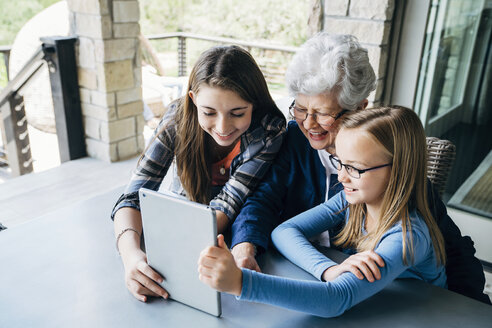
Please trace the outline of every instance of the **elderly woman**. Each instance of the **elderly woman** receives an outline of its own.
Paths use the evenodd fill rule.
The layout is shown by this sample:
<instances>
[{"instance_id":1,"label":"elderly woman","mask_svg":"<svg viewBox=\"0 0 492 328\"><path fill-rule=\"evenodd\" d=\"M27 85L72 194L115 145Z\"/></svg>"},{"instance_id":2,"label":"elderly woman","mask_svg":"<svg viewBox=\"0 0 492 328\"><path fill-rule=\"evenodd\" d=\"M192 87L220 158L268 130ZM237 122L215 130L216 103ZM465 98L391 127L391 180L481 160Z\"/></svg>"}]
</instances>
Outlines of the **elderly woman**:
<instances>
[{"instance_id":1,"label":"elderly woman","mask_svg":"<svg viewBox=\"0 0 492 328\"><path fill-rule=\"evenodd\" d=\"M375 75L369 61L366 49L361 46L352 35L332 35L321 32L306 42L294 57L287 71L286 78L290 94L295 98L288 111L295 120L289 122L286 136L281 150L270 170L256 190L247 200L232 226L232 252L238 266L261 271L254 257L268 248L271 231L281 223L329 199L341 190L341 184L337 184L337 170L330 162L329 155L334 153L334 141L337 134L340 118L348 111L364 109L368 103L367 97L375 87ZM470 237L462 237L458 228L447 214L446 208L435 192L429 187L429 202L433 216L436 220L445 240L447 262L446 267L448 289L455 291L483 302L491 303L483 291L485 281L481 264L474 256L475 250ZM381 258L374 253L369 257L344 266L359 277L364 276L370 280L379 276L379 267L383 264ZM318 241L325 245L329 243L329 235L321 235ZM333 237L339 231L335 229L328 234Z\"/></svg>"}]
</instances>

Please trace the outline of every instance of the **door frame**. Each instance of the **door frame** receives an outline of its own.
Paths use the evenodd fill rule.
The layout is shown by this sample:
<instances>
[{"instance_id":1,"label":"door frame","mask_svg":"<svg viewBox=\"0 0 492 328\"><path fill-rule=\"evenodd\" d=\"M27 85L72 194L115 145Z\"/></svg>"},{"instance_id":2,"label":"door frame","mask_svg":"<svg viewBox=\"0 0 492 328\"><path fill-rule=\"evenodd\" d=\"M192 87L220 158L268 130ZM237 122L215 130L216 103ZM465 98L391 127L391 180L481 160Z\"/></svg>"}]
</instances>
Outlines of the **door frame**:
<instances>
[{"instance_id":1,"label":"door frame","mask_svg":"<svg viewBox=\"0 0 492 328\"><path fill-rule=\"evenodd\" d=\"M404 1L399 18L396 11L396 30L400 30L393 38L393 42L392 60L389 64L391 74L388 79L386 87L388 91L385 97L385 102L389 104L400 105L411 108L417 111L424 126L427 135L436 136L441 136L449 129L464 119L468 115L463 110L468 106L463 106L465 101L469 82L472 53L466 67L462 68L462 78L464 82L459 102L442 114L430 117L431 112L430 108L431 88L422 84L424 77L420 74L423 65L429 65L428 73L432 80L434 75L437 57L436 50L431 53L427 62L422 61L423 54L439 47L440 38L436 38L426 45L426 31L430 23L439 30L443 27L445 10L436 10L440 7L433 7L432 0L422 0L420 1ZM448 6L448 0L441 0L439 6ZM476 37L470 46L474 50ZM478 29L478 23L474 29ZM422 85L421 90L418 85Z\"/></svg>"}]
</instances>

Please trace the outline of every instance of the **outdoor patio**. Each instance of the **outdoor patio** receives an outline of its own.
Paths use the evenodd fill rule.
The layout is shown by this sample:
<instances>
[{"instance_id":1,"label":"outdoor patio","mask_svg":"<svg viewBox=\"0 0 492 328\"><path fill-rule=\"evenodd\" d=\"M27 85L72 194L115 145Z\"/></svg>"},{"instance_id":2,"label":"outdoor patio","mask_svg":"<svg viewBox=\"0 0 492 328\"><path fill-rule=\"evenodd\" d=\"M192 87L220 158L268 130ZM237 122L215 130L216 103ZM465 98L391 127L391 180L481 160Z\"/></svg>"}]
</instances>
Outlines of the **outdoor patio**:
<instances>
[{"instance_id":1,"label":"outdoor patio","mask_svg":"<svg viewBox=\"0 0 492 328\"><path fill-rule=\"evenodd\" d=\"M180 43L173 57L152 57L162 60L178 62L179 77L163 76L155 73L155 66L147 65L150 59L141 47L141 34L139 22L138 1L114 1L112 10L97 6L85 6L83 1L68 1L71 15L78 18L74 26L76 63L66 75L78 75L75 91L71 93L76 106L58 103L53 106L65 106L81 115L74 123L80 129L78 147L84 149L84 154L68 157L70 137L40 131L27 123L28 118L21 118L11 124L29 131L30 144L17 146L19 161L32 164L32 173L15 177L5 164L0 167L0 223L8 229L13 229L25 223L108 192L127 183L141 153L152 133L152 129L168 102L183 93L187 71L187 40L208 41L208 45L237 43L250 50L256 47L257 51L279 51L292 55L297 47L273 46L219 37L180 32L149 36L146 41L155 43L170 39ZM393 16L394 1L385 0L380 8L373 7L373 13L368 13L368 8L358 11L353 2L347 1L347 8L337 8L328 1L324 1L326 13L318 13L319 29L355 34L368 47L370 57L378 78L377 89L368 97L371 104L387 103L390 95L389 82L397 76L390 62L393 55L392 43L396 45L401 40L393 39L391 29L397 26L398 15L404 15L399 7ZM470 200L472 194L490 214L490 196L481 189L474 193L470 191L477 181L490 190L490 185L482 178L486 171L491 181L492 171L490 167L492 152L488 158L487 167L475 174L468 184L450 201L461 206L449 209L449 214L460 228L463 234L472 236L477 250L477 257L492 266L492 220L465 211L467 205L475 205ZM291 99L285 97L285 90L273 89L272 95L285 115ZM43 65L46 70L57 72L55 56L50 59L45 55ZM6 98L12 108L24 106L24 100L12 105L13 101L20 93L20 87ZM492 273L485 271L487 282L485 290L492 298ZM153 124L145 116L144 105L152 110ZM268 79L268 69L259 59L259 63ZM25 162L20 161L24 150L29 153ZM73 127L65 116L59 119ZM59 148L58 138L67 146ZM17 138L26 131L15 131ZM273 76L278 80L284 71ZM112 225L107 212L107 224ZM152 47L147 51L152 53Z\"/></svg>"},{"instance_id":2,"label":"outdoor patio","mask_svg":"<svg viewBox=\"0 0 492 328\"><path fill-rule=\"evenodd\" d=\"M137 157L128 160L115 163L111 163L88 157L64 163L57 167L38 173L34 173L22 176L0 183L0 222L8 228L14 228L19 225L61 208L68 206L106 192L118 186L123 186L128 182L132 169L136 166Z\"/></svg>"}]
</instances>

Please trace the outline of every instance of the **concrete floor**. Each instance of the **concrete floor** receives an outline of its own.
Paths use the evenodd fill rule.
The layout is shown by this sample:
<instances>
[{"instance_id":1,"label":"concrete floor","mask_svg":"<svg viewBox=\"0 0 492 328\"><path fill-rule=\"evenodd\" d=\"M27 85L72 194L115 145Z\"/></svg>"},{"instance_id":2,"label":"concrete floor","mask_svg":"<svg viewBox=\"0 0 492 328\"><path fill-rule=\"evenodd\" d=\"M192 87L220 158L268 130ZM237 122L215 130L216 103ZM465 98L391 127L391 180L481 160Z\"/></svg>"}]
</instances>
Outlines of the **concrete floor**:
<instances>
[{"instance_id":1,"label":"concrete floor","mask_svg":"<svg viewBox=\"0 0 492 328\"><path fill-rule=\"evenodd\" d=\"M52 211L75 203L103 193L116 187L125 185L129 180L132 171L136 164L137 158L115 163L108 163L95 159L87 157L65 163L60 166L37 173L30 174L8 180L0 184L0 222L8 228L13 228L18 225L29 221Z\"/></svg>"},{"instance_id":2,"label":"concrete floor","mask_svg":"<svg viewBox=\"0 0 492 328\"><path fill-rule=\"evenodd\" d=\"M34 173L14 178L10 174L8 168L0 167L0 222L9 229L56 209L92 197L128 183L132 171L136 165L138 157L115 163L109 163L96 159L88 157L60 164L58 149L58 143L56 134L43 132L30 125L28 127L33 163ZM152 137L152 130L146 125L144 131L144 137L147 142Z\"/></svg>"}]
</instances>

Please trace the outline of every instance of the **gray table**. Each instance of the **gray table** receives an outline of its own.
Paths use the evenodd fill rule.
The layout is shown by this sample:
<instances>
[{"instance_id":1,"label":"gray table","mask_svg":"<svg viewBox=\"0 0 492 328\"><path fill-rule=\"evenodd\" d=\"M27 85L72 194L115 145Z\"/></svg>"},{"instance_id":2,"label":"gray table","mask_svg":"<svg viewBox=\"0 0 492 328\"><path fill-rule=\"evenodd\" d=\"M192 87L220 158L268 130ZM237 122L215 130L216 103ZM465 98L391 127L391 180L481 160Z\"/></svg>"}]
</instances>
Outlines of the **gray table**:
<instances>
[{"instance_id":1,"label":"gray table","mask_svg":"<svg viewBox=\"0 0 492 328\"><path fill-rule=\"evenodd\" d=\"M220 319L173 301L154 299L145 304L134 299L124 286L123 268L115 248L112 223L109 219L109 212L122 189L118 189L49 214L20 226L0 232L0 327L201 327L323 327L343 325L347 327L416 327L492 327L492 307L454 293L414 280L397 280L380 293L356 306L338 318L324 319L271 306L237 301L230 295L222 294L223 314ZM277 252L270 252L260 259L263 270L268 273L304 279L314 279L308 274L284 259Z\"/></svg>"}]
</instances>

